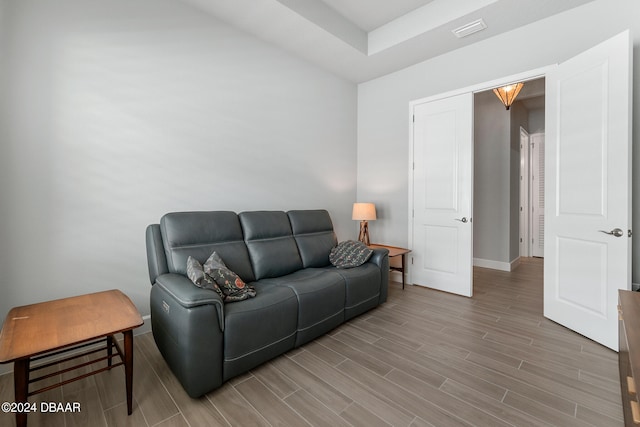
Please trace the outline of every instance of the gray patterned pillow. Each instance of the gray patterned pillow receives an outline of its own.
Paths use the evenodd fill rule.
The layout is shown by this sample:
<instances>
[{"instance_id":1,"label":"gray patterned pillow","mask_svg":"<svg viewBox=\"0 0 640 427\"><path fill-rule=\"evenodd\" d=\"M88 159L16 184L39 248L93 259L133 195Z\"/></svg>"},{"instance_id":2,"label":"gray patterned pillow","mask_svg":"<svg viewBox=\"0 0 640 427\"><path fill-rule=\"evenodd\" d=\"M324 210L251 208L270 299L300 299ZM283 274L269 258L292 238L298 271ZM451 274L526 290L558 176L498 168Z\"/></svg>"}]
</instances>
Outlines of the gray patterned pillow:
<instances>
[{"instance_id":1,"label":"gray patterned pillow","mask_svg":"<svg viewBox=\"0 0 640 427\"><path fill-rule=\"evenodd\" d=\"M331 250L329 257L330 263L338 268L351 268L359 266L367 262L373 253L373 250L369 248L361 242L348 240L340 243Z\"/></svg>"},{"instance_id":2,"label":"gray patterned pillow","mask_svg":"<svg viewBox=\"0 0 640 427\"><path fill-rule=\"evenodd\" d=\"M187 262L187 275L192 282L197 286L201 288L214 290L218 293L223 300L225 296L215 281L204 271L203 267L198 260L190 256L189 255Z\"/></svg>"},{"instance_id":3,"label":"gray patterned pillow","mask_svg":"<svg viewBox=\"0 0 640 427\"><path fill-rule=\"evenodd\" d=\"M257 295L254 287L245 283L239 276L228 268L217 253L213 251L213 254L208 258L203 267L204 273L214 281L221 291L223 295L223 301L227 302L240 301Z\"/></svg>"}]
</instances>

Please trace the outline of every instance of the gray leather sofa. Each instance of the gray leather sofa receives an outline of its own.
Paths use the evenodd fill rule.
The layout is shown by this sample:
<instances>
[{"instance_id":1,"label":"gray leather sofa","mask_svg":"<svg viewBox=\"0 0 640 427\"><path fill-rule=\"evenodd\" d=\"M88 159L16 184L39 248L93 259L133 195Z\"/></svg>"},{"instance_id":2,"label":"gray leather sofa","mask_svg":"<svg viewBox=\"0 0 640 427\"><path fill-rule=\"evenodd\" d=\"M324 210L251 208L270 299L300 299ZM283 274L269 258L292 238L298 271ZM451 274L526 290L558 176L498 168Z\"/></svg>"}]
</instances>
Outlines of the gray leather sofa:
<instances>
[{"instance_id":1,"label":"gray leather sofa","mask_svg":"<svg viewBox=\"0 0 640 427\"><path fill-rule=\"evenodd\" d=\"M298 210L294 211L258 211L237 213L226 211L169 213L163 216L159 224L148 225L146 232L147 257L151 284L150 305L153 336L162 355L189 395L198 397L222 385L225 381L326 333L342 323L386 301L387 296L389 263L387 249L376 249L367 263L353 269L337 269L329 263L329 253L337 243L330 216L326 210ZM189 255L203 262L216 250L228 267L256 289L257 295L247 300L224 304L216 292L197 287L186 277L186 263Z\"/></svg>"}]
</instances>

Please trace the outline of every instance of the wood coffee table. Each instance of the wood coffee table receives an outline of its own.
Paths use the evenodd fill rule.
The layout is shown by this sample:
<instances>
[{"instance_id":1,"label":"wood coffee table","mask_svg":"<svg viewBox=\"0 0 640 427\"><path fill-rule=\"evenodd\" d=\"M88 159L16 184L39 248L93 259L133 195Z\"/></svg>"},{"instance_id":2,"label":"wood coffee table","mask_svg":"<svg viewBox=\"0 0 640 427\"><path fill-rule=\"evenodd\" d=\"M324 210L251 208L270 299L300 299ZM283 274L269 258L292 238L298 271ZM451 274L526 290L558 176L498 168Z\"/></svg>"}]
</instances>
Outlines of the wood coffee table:
<instances>
[{"instance_id":1,"label":"wood coffee table","mask_svg":"<svg viewBox=\"0 0 640 427\"><path fill-rule=\"evenodd\" d=\"M15 402L18 409L23 409L28 397L104 371L124 364L128 414L132 414L133 336L132 330L144 324L141 316L130 299L119 290L106 291L13 308L6 317L0 336L0 363L14 362L14 374ZM85 374L29 392L30 384L70 371L99 362L106 362L104 366ZM29 379L30 373L51 366L91 354L99 353L105 350L107 355L63 370ZM28 410L15 411L17 427L26 426ZM47 361L31 367L30 363L72 351L77 351L68 357ZM122 332L124 337L124 353L117 343L114 334ZM120 356L120 362L112 364L112 358ZM102 344L96 349L94 344ZM118 355L113 354L114 347Z\"/></svg>"}]
</instances>

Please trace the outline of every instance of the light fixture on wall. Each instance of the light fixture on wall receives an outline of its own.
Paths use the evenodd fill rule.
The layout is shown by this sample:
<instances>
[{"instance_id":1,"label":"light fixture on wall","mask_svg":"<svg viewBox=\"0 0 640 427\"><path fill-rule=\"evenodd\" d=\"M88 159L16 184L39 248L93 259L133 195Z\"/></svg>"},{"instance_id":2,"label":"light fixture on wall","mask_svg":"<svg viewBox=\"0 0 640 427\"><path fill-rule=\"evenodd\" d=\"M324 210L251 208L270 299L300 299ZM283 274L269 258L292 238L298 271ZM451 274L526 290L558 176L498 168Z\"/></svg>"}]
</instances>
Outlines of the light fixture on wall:
<instances>
[{"instance_id":1,"label":"light fixture on wall","mask_svg":"<svg viewBox=\"0 0 640 427\"><path fill-rule=\"evenodd\" d=\"M524 84L521 82L509 85L493 89L493 91L505 106L507 111L510 107L521 90Z\"/></svg>"},{"instance_id":2,"label":"light fixture on wall","mask_svg":"<svg viewBox=\"0 0 640 427\"><path fill-rule=\"evenodd\" d=\"M376 220L376 213L375 204L371 203L354 203L353 207L352 216L352 220L360 220L360 231L358 239L360 241L366 245L370 244L368 229L368 220Z\"/></svg>"}]
</instances>

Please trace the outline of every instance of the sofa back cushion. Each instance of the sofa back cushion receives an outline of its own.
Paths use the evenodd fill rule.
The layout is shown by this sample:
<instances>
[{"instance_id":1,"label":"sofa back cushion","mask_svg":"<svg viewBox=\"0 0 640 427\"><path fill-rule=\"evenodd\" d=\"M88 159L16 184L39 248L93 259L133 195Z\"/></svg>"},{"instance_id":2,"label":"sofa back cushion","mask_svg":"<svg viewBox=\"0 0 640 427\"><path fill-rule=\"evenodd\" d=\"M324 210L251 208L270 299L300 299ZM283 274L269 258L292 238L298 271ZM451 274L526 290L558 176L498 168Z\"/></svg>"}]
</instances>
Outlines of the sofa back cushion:
<instances>
[{"instance_id":1,"label":"sofa back cushion","mask_svg":"<svg viewBox=\"0 0 640 427\"><path fill-rule=\"evenodd\" d=\"M287 213L290 221L294 237L298 247L304 267L324 267L330 264L329 256L331 249L337 245L337 240L329 213L325 210L294 210Z\"/></svg>"},{"instance_id":2,"label":"sofa back cushion","mask_svg":"<svg viewBox=\"0 0 640 427\"><path fill-rule=\"evenodd\" d=\"M301 269L303 266L292 231L287 214L281 211L251 211L238 214L241 224L256 280L266 278L283 276Z\"/></svg>"},{"instance_id":3,"label":"sofa back cushion","mask_svg":"<svg viewBox=\"0 0 640 427\"><path fill-rule=\"evenodd\" d=\"M227 211L212 211L210 212L179 212L166 214L161 218L160 227L169 272L182 274L186 275L187 260L190 255L203 264L214 251L218 253L229 269L236 273L247 283L255 280L241 226L236 213Z\"/></svg>"}]
</instances>

